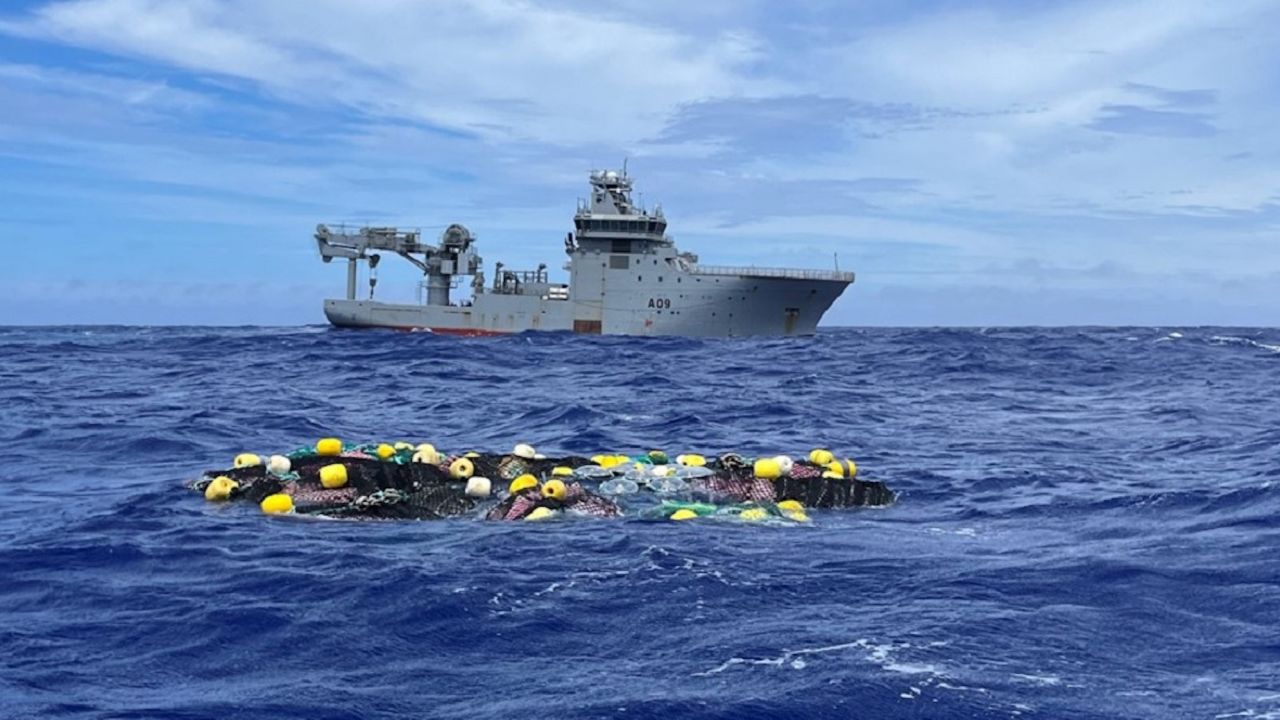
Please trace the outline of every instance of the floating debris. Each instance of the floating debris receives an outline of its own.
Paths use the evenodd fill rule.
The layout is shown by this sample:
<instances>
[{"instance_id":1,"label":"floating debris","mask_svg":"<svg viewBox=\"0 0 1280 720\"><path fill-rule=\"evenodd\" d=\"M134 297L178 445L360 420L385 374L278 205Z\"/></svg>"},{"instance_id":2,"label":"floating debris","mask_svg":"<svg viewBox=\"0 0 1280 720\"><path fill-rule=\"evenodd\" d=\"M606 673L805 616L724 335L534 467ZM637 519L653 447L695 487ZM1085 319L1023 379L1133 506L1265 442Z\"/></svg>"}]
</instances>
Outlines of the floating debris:
<instances>
[{"instance_id":1,"label":"floating debris","mask_svg":"<svg viewBox=\"0 0 1280 720\"><path fill-rule=\"evenodd\" d=\"M704 519L808 523L807 509L889 505L897 497L882 482L859 479L855 461L838 459L830 450L816 449L803 460L783 455L750 459L731 453L709 458L693 454L676 455L673 463L665 452L655 450L637 455L613 455L545 457L523 442L504 455L469 452L455 455L443 454L430 444L392 443L345 444L336 438L328 438L263 463L258 455L246 452L235 457L231 468L207 471L190 486L208 500L256 503L266 514L290 514L353 519L436 519L471 516L494 520L550 520L572 516L601 517L633 516L647 519L687 521Z\"/></svg>"}]
</instances>

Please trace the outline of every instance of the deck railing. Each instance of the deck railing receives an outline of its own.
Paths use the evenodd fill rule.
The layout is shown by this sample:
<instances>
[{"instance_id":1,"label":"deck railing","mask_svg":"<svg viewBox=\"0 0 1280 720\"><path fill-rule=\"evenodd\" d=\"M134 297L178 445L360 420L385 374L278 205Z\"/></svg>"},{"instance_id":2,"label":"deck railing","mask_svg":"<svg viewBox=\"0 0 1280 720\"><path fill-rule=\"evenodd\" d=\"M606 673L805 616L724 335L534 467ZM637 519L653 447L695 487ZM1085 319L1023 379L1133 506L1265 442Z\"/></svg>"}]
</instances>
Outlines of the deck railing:
<instances>
[{"instance_id":1,"label":"deck railing","mask_svg":"<svg viewBox=\"0 0 1280 720\"><path fill-rule=\"evenodd\" d=\"M855 278L855 273L846 271L745 266L711 266L698 264L691 267L690 272L694 274L724 276L739 276L852 282Z\"/></svg>"}]
</instances>

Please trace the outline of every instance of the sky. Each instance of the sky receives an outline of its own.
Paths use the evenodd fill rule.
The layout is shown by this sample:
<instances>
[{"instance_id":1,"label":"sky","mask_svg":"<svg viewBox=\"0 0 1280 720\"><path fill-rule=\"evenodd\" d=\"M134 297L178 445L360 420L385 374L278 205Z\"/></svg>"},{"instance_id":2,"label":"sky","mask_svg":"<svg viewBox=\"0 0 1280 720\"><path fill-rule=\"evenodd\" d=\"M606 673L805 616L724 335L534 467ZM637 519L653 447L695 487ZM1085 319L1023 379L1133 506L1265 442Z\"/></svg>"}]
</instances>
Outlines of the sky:
<instances>
[{"instance_id":1,"label":"sky","mask_svg":"<svg viewBox=\"0 0 1280 720\"><path fill-rule=\"evenodd\" d=\"M62 0L0 3L0 324L322 324L322 299L345 293L344 268L320 262L312 235L317 222L417 226L430 239L456 221L472 229L488 267L532 268L545 261L562 280L563 240L590 170L627 165L646 204L661 204L677 244L709 264L847 268L858 278L826 315L826 325L1276 325L1280 310L1280 1L816 0L812 2L625 0L606 2L487 0ZM392 258L380 266L379 298L413 301L416 272Z\"/></svg>"}]
</instances>

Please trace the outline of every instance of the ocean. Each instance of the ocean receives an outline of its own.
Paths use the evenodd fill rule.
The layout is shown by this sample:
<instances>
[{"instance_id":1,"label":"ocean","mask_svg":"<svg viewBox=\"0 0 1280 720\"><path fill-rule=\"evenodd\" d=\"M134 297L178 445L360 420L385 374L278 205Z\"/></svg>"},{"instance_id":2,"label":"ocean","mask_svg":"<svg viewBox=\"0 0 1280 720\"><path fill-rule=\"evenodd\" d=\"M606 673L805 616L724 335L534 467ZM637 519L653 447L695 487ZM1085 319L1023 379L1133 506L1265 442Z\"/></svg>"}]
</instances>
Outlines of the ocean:
<instances>
[{"instance_id":1,"label":"ocean","mask_svg":"<svg viewBox=\"0 0 1280 720\"><path fill-rule=\"evenodd\" d=\"M776 718L1280 718L1280 330L1227 328L827 329L814 338L753 340L639 339L548 334L479 339L320 328L0 328L0 664L0 716L7 718ZM210 505L184 484L242 451L283 452L332 434L346 439L430 442L443 449L503 451L526 441L548 454L646 451L801 455L821 445L858 460L861 477L884 481L901 495L891 508L812 511L813 523L797 526L597 519L555 523L331 522L265 516L249 505Z\"/></svg>"}]
</instances>

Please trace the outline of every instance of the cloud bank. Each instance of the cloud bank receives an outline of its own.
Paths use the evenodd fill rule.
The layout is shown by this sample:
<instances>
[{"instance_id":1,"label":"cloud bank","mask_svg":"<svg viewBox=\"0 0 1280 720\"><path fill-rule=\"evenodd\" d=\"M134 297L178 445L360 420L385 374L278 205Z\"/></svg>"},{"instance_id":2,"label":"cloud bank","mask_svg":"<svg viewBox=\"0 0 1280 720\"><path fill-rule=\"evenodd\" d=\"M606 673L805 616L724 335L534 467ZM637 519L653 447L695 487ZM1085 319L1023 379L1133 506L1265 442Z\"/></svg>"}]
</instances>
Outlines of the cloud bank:
<instances>
[{"instance_id":1,"label":"cloud bank","mask_svg":"<svg viewBox=\"0 0 1280 720\"><path fill-rule=\"evenodd\" d=\"M333 268L318 263L308 234L317 221L420 224L428 233L459 220L478 232L487 258L518 266L553 260L588 169L629 161L647 201L662 201L678 242L713 262L853 267L860 280L832 309L835 324L1174 323L1273 324L1280 307L1280 152L1275 3L1132 2L823 4L794 8L761 2L699 4L481 1L253 2L246 0L68 0L26 3L0 12L0 105L0 223L14 250L0 322L82 322L94 313L47 297L74 282L86 308L97 291L127 323L193 312L208 294L180 291L211 282L341 289ZM309 305L271 290L255 305L274 322L320 322L320 292ZM238 324L256 322L254 304L213 306L201 318ZM412 273L390 270L380 287L413 283ZM111 294L121 283L147 290L149 300Z\"/></svg>"}]
</instances>

